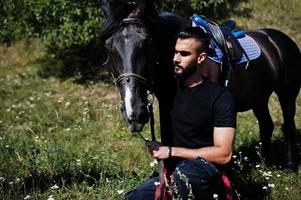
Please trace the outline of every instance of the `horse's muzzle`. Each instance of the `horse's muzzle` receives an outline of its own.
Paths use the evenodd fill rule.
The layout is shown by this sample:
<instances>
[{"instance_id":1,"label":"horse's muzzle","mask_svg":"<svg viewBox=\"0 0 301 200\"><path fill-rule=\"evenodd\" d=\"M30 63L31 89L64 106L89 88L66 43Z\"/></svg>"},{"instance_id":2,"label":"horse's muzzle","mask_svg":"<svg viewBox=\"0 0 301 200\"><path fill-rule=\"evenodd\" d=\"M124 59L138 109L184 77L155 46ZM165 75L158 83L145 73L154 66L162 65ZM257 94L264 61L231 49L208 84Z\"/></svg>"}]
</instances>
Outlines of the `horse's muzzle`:
<instances>
[{"instance_id":1,"label":"horse's muzzle","mask_svg":"<svg viewBox=\"0 0 301 200\"><path fill-rule=\"evenodd\" d=\"M130 123L128 127L129 130L133 133L137 132L141 132L143 130L144 124L139 123L135 121L134 121Z\"/></svg>"},{"instance_id":2,"label":"horse's muzzle","mask_svg":"<svg viewBox=\"0 0 301 200\"><path fill-rule=\"evenodd\" d=\"M120 108L124 118L128 125L128 129L132 132L140 132L143 130L144 126L148 121L149 120L149 116L148 111L145 105L144 104L135 108L134 111L130 117L126 114L126 111L124 105L121 105Z\"/></svg>"}]
</instances>

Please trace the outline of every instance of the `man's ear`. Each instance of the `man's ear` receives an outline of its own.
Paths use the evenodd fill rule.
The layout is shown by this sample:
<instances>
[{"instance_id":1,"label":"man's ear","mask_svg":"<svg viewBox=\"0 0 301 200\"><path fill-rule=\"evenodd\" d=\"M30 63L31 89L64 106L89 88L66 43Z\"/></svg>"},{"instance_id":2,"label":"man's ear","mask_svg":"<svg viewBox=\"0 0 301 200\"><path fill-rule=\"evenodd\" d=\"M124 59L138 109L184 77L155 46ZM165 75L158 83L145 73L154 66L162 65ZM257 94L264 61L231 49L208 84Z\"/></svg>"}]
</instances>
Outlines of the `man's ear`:
<instances>
[{"instance_id":1,"label":"man's ear","mask_svg":"<svg viewBox=\"0 0 301 200\"><path fill-rule=\"evenodd\" d=\"M201 64L207 57L207 53L203 52L199 54L197 62L199 63L197 64Z\"/></svg>"}]
</instances>

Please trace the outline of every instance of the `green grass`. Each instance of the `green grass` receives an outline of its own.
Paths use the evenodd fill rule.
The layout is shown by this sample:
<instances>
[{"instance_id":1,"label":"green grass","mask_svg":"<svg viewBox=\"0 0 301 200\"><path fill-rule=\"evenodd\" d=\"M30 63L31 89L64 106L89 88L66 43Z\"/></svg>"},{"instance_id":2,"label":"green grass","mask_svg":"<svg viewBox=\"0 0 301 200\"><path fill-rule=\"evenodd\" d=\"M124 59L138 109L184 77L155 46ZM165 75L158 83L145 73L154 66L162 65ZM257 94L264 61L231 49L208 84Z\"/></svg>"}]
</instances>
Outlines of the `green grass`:
<instances>
[{"instance_id":1,"label":"green grass","mask_svg":"<svg viewBox=\"0 0 301 200\"><path fill-rule=\"evenodd\" d=\"M78 84L72 79L62 80L52 77L44 79L36 75L44 63L38 62L45 54L45 48L37 41L32 41L28 43L16 42L10 47L0 47L0 199L60 199L121 199L124 193L133 188L151 174L153 168L149 165L152 161L139 137L129 133L118 108L119 100L116 87L111 83L102 82L88 83L84 85ZM281 162L284 158L285 149L281 130L282 118L279 104L274 94L269 105L275 125L272 146L273 159L271 164L265 164L258 153L260 148L257 122L251 111L238 114L238 126L234 157L233 180L243 199L298 199L301 192L301 171L300 166L297 173L292 173L284 169ZM301 14L297 11L301 9L300 1L294 0L285 1L277 0L254 0L242 2L231 15L238 23L242 27L249 29L267 27L272 27L282 30L293 38L300 47ZM301 94L297 100L296 126L298 130L297 139L300 157L301 127ZM148 125L144 131L144 136L151 137ZM158 114L157 106L155 107L156 119ZM155 129L159 129L157 121Z\"/></svg>"}]
</instances>

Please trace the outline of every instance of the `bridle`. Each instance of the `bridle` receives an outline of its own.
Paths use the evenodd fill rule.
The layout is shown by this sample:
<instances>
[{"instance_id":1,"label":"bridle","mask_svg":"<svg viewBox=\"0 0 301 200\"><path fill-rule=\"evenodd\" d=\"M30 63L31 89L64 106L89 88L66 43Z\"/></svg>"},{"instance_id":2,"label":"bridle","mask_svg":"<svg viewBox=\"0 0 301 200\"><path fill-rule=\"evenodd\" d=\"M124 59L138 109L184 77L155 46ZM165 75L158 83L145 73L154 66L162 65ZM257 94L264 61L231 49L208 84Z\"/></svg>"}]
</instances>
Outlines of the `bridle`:
<instances>
[{"instance_id":1,"label":"bridle","mask_svg":"<svg viewBox=\"0 0 301 200\"><path fill-rule=\"evenodd\" d=\"M149 81L144 77L138 74L134 73L123 73L119 75L116 79L116 84L119 85L120 83L121 82L125 80L130 81L128 80L133 79L143 84L148 88L149 88Z\"/></svg>"},{"instance_id":2,"label":"bridle","mask_svg":"<svg viewBox=\"0 0 301 200\"><path fill-rule=\"evenodd\" d=\"M116 78L112 73L113 78L115 83L119 86L121 82L125 80L130 81L128 80L133 79L141 83L146 86L146 88L150 91L152 91L152 84L149 79L145 77L136 73L135 73L129 72L131 73L122 73ZM128 17L130 18L127 18L123 19L115 32L117 32L121 30L126 26L130 24L136 24L146 27L144 21L138 18ZM107 65L108 64L110 60L111 53L109 50L108 55L106 60L103 64L103 65ZM151 41L152 41L152 38L149 36L146 38ZM151 71L152 73L152 70Z\"/></svg>"},{"instance_id":3,"label":"bridle","mask_svg":"<svg viewBox=\"0 0 301 200\"><path fill-rule=\"evenodd\" d=\"M153 141L156 141L155 133L154 124L153 103L154 96L153 93L153 83L147 78L143 76L136 73L130 73L121 73L117 78L112 74L114 81L118 87L122 81L129 81L132 79L140 83L141 83L147 88L148 92L147 96L149 97L150 95L151 99L147 98L147 109L149 114L150 120L151 136ZM122 20L119 27L116 32L120 31L121 30L126 26L130 24L137 24L146 27L144 21L138 18L129 17ZM105 64L109 63L110 57L110 52L109 50L107 61L103 64ZM141 132L137 132L140 137L145 141L147 140L139 133ZM147 39L151 41L153 39L152 38L148 36ZM151 68L151 74L153 70Z\"/></svg>"}]
</instances>

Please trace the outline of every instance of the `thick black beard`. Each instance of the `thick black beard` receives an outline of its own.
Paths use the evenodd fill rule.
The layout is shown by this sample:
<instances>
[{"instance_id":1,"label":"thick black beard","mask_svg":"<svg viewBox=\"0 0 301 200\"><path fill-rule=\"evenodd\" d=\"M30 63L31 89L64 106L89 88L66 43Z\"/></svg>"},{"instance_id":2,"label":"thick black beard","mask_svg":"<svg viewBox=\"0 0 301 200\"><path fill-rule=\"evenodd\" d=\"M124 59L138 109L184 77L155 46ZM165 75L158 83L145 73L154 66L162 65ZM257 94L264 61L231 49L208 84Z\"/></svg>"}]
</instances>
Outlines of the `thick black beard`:
<instances>
[{"instance_id":1,"label":"thick black beard","mask_svg":"<svg viewBox=\"0 0 301 200\"><path fill-rule=\"evenodd\" d=\"M183 81L185 81L187 79L193 74L197 71L197 67L196 66L192 66L194 67L186 68L185 71L182 67L183 70L183 73L181 74L175 74L175 76L176 80L183 83Z\"/></svg>"}]
</instances>

